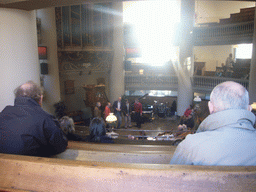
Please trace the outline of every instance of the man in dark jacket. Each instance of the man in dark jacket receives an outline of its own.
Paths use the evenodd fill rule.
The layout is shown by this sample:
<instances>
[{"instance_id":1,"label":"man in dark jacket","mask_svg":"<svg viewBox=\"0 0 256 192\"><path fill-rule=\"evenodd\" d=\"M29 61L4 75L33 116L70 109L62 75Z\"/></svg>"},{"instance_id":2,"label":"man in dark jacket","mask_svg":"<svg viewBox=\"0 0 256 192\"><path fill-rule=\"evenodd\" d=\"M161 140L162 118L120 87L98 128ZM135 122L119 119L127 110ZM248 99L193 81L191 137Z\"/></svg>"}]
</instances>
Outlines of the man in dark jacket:
<instances>
[{"instance_id":1,"label":"man in dark jacket","mask_svg":"<svg viewBox=\"0 0 256 192\"><path fill-rule=\"evenodd\" d=\"M0 114L0 153L17 154L23 155L42 156L50 156L65 151L67 144L67 139L65 135L61 129L60 129L58 121L51 115L46 112L41 108L43 95L40 87L31 81L30 81L18 87L15 91L15 99L14 106L6 106Z\"/></svg>"},{"instance_id":2,"label":"man in dark jacket","mask_svg":"<svg viewBox=\"0 0 256 192\"><path fill-rule=\"evenodd\" d=\"M127 98L125 101L125 104L122 105L122 111L124 116L125 124L125 128L132 127L131 124L131 114L132 110L129 102Z\"/></svg>"},{"instance_id":3,"label":"man in dark jacket","mask_svg":"<svg viewBox=\"0 0 256 192\"><path fill-rule=\"evenodd\" d=\"M117 118L117 124L118 122L117 127L117 129L119 129L122 123L122 116L121 112L122 108L122 104L121 99L123 98L119 97L117 101L114 101L113 105L114 113Z\"/></svg>"}]
</instances>

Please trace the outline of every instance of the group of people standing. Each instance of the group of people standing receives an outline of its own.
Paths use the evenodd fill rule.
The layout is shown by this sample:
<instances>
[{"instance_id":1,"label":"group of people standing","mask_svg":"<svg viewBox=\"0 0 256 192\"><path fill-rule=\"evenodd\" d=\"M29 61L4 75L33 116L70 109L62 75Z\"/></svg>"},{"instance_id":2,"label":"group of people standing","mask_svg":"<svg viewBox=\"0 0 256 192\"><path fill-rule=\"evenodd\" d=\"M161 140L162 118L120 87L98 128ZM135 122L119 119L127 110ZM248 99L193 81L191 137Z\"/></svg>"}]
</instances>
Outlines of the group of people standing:
<instances>
[{"instance_id":1,"label":"group of people standing","mask_svg":"<svg viewBox=\"0 0 256 192\"><path fill-rule=\"evenodd\" d=\"M118 130L121 126L122 122L122 118L124 117L125 124L124 126L125 128L132 127L131 122L131 114L134 113L136 122L138 128L141 128L141 124L142 122L141 118L142 114L142 105L137 98L136 100L135 98L135 102L133 106L130 104L128 99L122 100L122 97L119 97L118 100L114 101L112 108L111 109L111 104L109 101L105 107L103 114L104 115L104 119L113 111L115 116L117 117L117 128ZM102 117L101 111L101 103L99 102L97 102L95 107L94 110L94 117Z\"/></svg>"},{"instance_id":2,"label":"group of people standing","mask_svg":"<svg viewBox=\"0 0 256 192\"><path fill-rule=\"evenodd\" d=\"M125 128L132 127L131 122L131 113L135 113L135 120L138 128L141 128L141 124L142 122L141 118L142 114L142 105L137 98L135 101L133 108L130 103L128 99L125 99L122 103L122 98L120 97L119 96L118 100L113 103L114 114L116 115L118 121L117 128L121 128L120 127L122 123L122 116L124 116L125 124Z\"/></svg>"}]
</instances>

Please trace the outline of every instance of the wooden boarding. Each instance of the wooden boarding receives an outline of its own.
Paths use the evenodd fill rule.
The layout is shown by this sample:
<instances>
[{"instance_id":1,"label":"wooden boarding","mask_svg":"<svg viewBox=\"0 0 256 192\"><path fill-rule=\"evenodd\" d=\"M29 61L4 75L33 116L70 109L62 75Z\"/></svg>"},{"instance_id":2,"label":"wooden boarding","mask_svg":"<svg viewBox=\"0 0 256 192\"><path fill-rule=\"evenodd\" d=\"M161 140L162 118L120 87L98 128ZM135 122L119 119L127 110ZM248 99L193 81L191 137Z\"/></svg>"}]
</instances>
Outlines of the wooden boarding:
<instances>
[{"instance_id":1,"label":"wooden boarding","mask_svg":"<svg viewBox=\"0 0 256 192\"><path fill-rule=\"evenodd\" d=\"M125 163L160 164L169 164L170 160L171 159L176 147L172 146L150 145L135 145L113 144L99 144L93 143L79 142L69 141L68 148L66 151L60 154L53 156L55 158L74 160L87 161L108 162Z\"/></svg>"},{"instance_id":2,"label":"wooden boarding","mask_svg":"<svg viewBox=\"0 0 256 192\"><path fill-rule=\"evenodd\" d=\"M175 151L176 147L171 145L137 145L117 144L99 144L95 143L83 142L69 141L68 144L68 149L88 150L91 151L98 151L117 152L131 152L136 153L134 152L140 153L144 152L145 154L146 152L153 153L163 153L167 152L168 153L172 153Z\"/></svg>"},{"instance_id":3,"label":"wooden boarding","mask_svg":"<svg viewBox=\"0 0 256 192\"><path fill-rule=\"evenodd\" d=\"M0 192L30 192L26 190L10 189L6 188L1 188L0 186Z\"/></svg>"},{"instance_id":4,"label":"wooden boarding","mask_svg":"<svg viewBox=\"0 0 256 192\"><path fill-rule=\"evenodd\" d=\"M187 166L167 165L145 164L112 163L88 161L77 161L49 158L34 157L4 154L0 154L0 187L4 189L32 191L73 191L114 191L118 192L142 191L216 191L255 191L256 187L256 167L201 166Z\"/></svg>"},{"instance_id":5,"label":"wooden boarding","mask_svg":"<svg viewBox=\"0 0 256 192\"><path fill-rule=\"evenodd\" d=\"M154 154L148 153L133 153L113 152L93 151L67 149L64 153L59 154L53 157L54 158L67 159L71 160L88 161L106 162L119 163L132 163L151 164L169 164L171 157L172 159L172 154L170 153L152 153Z\"/></svg>"}]
</instances>

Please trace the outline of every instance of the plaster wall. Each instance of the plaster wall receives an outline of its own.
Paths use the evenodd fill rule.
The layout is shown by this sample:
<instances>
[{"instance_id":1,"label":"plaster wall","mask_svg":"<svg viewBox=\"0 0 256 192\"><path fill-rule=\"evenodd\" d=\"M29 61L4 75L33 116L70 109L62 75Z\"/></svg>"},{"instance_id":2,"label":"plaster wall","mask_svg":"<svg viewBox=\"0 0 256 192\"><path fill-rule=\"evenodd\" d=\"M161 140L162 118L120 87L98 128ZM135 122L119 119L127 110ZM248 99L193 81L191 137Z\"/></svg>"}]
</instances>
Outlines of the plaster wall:
<instances>
[{"instance_id":1,"label":"plaster wall","mask_svg":"<svg viewBox=\"0 0 256 192\"><path fill-rule=\"evenodd\" d=\"M59 69L58 69L57 46L56 28L55 19L55 9L53 8L48 8L46 9L42 9L37 11L37 17L41 19L42 42L41 46L46 46L47 48L47 60L40 60L40 63L44 62L49 64L48 65L48 74L46 75L41 75L42 83L44 88L44 92L43 109L52 114L56 113L55 112L54 104L60 101L61 100L60 95Z\"/></svg>"},{"instance_id":2,"label":"plaster wall","mask_svg":"<svg viewBox=\"0 0 256 192\"><path fill-rule=\"evenodd\" d=\"M93 72L89 75L88 73L84 73L80 75L79 72L72 72L74 73L70 73L62 74L60 76L60 81L61 97L64 101L65 99L65 104L67 108L67 111L75 111L80 110L86 107L84 103L85 97L86 92L83 86L89 85L93 85L91 84L97 85L97 79L100 78L104 78L105 80L105 91L108 98L109 98L109 94L107 90L109 90L109 77L108 73L100 72ZM64 85L66 80L74 80L74 84L75 92L74 94L65 94L65 89Z\"/></svg>"},{"instance_id":3,"label":"plaster wall","mask_svg":"<svg viewBox=\"0 0 256 192\"><path fill-rule=\"evenodd\" d=\"M38 50L37 46L36 17L36 11L26 11L0 8L0 16L1 20L0 25L0 68L1 66L0 75L1 79L0 84L0 110L1 112L6 105L13 105L14 101L14 96L13 92L15 88L24 83L30 80L34 81L36 83L40 84L39 71Z\"/></svg>"}]
</instances>

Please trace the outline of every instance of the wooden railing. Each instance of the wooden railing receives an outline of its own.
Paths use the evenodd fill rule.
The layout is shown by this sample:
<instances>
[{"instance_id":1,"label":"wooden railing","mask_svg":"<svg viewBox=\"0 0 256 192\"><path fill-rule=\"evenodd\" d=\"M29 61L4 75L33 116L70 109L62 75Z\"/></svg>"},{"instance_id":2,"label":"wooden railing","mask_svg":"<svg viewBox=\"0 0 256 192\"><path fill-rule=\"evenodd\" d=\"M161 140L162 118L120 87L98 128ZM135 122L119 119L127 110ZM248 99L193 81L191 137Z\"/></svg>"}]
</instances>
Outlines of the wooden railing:
<instances>
[{"instance_id":1,"label":"wooden railing","mask_svg":"<svg viewBox=\"0 0 256 192\"><path fill-rule=\"evenodd\" d=\"M194 45L194 46L207 45L222 45L231 44L248 43L252 43L254 26L254 21L250 21L252 22L247 22L231 24L222 25L218 24L211 26L195 27L193 31Z\"/></svg>"},{"instance_id":2,"label":"wooden railing","mask_svg":"<svg viewBox=\"0 0 256 192\"><path fill-rule=\"evenodd\" d=\"M33 157L20 155L0 154L0 191L19 191L50 192L61 191L65 192L76 191L96 191L107 192L111 191L115 192L120 191L124 192L137 191L203 191L230 191L234 192L247 191L255 191L256 185L256 166L205 166L183 165L173 165L167 164L172 157L175 147L169 146L140 146L86 143L80 142L69 142L68 149L63 153L54 158ZM159 160L163 163L159 165Z\"/></svg>"},{"instance_id":3,"label":"wooden railing","mask_svg":"<svg viewBox=\"0 0 256 192\"><path fill-rule=\"evenodd\" d=\"M201 90L210 91L217 85L223 82L228 81L233 81L237 82L241 84L247 89L248 89L249 85L249 81L247 80L240 79L217 77L213 77L199 76L195 76L191 78L192 84L194 90Z\"/></svg>"},{"instance_id":4,"label":"wooden railing","mask_svg":"<svg viewBox=\"0 0 256 192\"><path fill-rule=\"evenodd\" d=\"M176 76L156 76L136 75L126 75L125 78L125 84L126 90L151 90L155 89L160 90L177 90L178 86L178 77ZM217 85L225 81L233 81L237 82L241 84L248 89L249 85L249 80L230 78L219 77L197 76L193 76L191 79L194 91L204 91L209 92Z\"/></svg>"},{"instance_id":5,"label":"wooden railing","mask_svg":"<svg viewBox=\"0 0 256 192\"><path fill-rule=\"evenodd\" d=\"M126 89L131 89L136 90L143 89L150 90L155 89L160 90L177 89L178 85L178 77L173 75L168 76L168 75L151 76L147 75L126 75L125 78L125 85Z\"/></svg>"}]
</instances>

